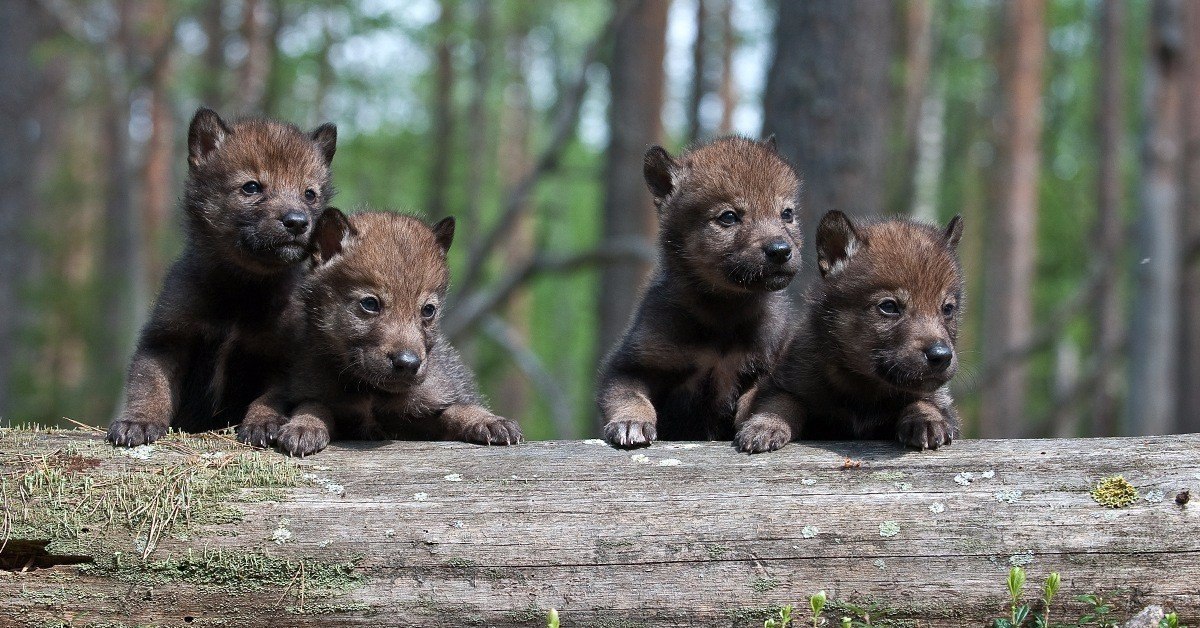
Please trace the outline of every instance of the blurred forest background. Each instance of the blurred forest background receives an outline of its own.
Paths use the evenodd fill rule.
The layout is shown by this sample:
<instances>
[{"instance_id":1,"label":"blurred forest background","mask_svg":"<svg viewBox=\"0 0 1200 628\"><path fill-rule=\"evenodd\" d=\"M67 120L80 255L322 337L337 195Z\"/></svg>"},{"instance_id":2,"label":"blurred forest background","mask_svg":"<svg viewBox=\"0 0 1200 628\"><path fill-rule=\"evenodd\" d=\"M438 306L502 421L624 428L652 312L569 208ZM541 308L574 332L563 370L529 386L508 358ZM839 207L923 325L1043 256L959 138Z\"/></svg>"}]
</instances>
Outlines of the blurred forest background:
<instances>
[{"instance_id":1,"label":"blurred forest background","mask_svg":"<svg viewBox=\"0 0 1200 628\"><path fill-rule=\"evenodd\" d=\"M802 211L807 272L815 266L810 240L817 216L833 207L858 215L906 215L942 222L961 212L968 228L960 251L970 278L967 327L959 342L965 371L953 382L972 436L1092 435L1200 431L1200 3L1175 0L580 0L575 2L467 0L4 0L0 7L0 417L15 421L107 423L114 411L135 334L181 241L179 211L187 121L201 103L229 116L263 113L310 128L327 120L339 125L339 144L334 166L340 208L390 208L461 220L452 258L454 281L444 327L469 358L499 413L520 419L531 439L590 436L597 432L592 389L597 362L620 334L653 256L654 213L641 176L641 153L653 142L675 151L693 141L732 132L758 137L772 132L806 181Z\"/></svg>"}]
</instances>

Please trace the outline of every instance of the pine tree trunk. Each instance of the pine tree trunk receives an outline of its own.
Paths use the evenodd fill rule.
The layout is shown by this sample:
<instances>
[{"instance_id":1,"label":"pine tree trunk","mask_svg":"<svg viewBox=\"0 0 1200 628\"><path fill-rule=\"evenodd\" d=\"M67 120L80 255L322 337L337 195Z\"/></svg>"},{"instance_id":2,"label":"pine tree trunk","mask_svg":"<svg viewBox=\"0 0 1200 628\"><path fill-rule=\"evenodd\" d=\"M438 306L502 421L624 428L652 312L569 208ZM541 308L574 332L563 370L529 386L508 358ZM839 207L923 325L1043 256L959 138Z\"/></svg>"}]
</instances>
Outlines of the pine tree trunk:
<instances>
[{"instance_id":1,"label":"pine tree trunk","mask_svg":"<svg viewBox=\"0 0 1200 628\"><path fill-rule=\"evenodd\" d=\"M1032 282L1034 274L1042 118L1041 111L1046 37L1044 0L1016 0L1002 4L1006 37L1001 62L1001 90L1003 101L999 130L999 150L998 175L985 248L984 291L979 301L983 310L983 357L986 370L995 374L993 380L984 382L981 397L979 435L986 438L1020 435L1024 426L1028 381L1027 356L1017 356L1031 339L1033 322Z\"/></svg>"},{"instance_id":2,"label":"pine tree trunk","mask_svg":"<svg viewBox=\"0 0 1200 628\"><path fill-rule=\"evenodd\" d=\"M608 239L636 236L651 239L656 231L656 214L644 182L642 168L644 152L649 145L662 141L661 109L663 101L665 39L669 1L614 0L614 11L624 11L630 3L635 5L616 29L610 67L610 86L611 100L609 114L610 143L607 150L604 180L603 236ZM602 355L611 349L622 335L650 268L647 263L630 262L610 263L601 271L601 289L598 302L599 314L598 352Z\"/></svg>"},{"instance_id":3,"label":"pine tree trunk","mask_svg":"<svg viewBox=\"0 0 1200 628\"><path fill-rule=\"evenodd\" d=\"M1184 159L1183 222L1181 297L1181 331L1179 377L1179 402L1176 427L1178 432L1200 432L1200 7L1188 2L1185 6L1186 56L1184 95L1186 144Z\"/></svg>"},{"instance_id":4,"label":"pine tree trunk","mask_svg":"<svg viewBox=\"0 0 1200 628\"><path fill-rule=\"evenodd\" d=\"M707 91L706 71L708 42L707 31L707 24L708 20L706 2L712 0L696 0L696 12L695 16L696 36L693 47L691 92L688 100L687 121L688 128L687 133L688 141L694 143L702 137L702 123L700 117L700 112L703 99Z\"/></svg>"},{"instance_id":5,"label":"pine tree trunk","mask_svg":"<svg viewBox=\"0 0 1200 628\"><path fill-rule=\"evenodd\" d=\"M1130 333L1130 383L1128 417L1128 432L1135 434L1166 434L1175 427L1179 343L1180 215L1183 120L1183 3L1179 0L1155 0L1151 10L1150 46L1145 75L1146 113L1147 126L1142 155L1143 173L1136 238L1135 294Z\"/></svg>"},{"instance_id":6,"label":"pine tree trunk","mask_svg":"<svg viewBox=\"0 0 1200 628\"><path fill-rule=\"evenodd\" d=\"M1119 290L1121 274L1120 264L1124 230L1123 218L1124 196L1121 163L1125 128L1123 119L1124 103L1121 69L1125 14L1125 0L1104 0L1101 6L1098 31L1100 43L1100 86L1098 124L1099 148L1097 218L1093 233L1094 256L1103 266L1092 314L1094 334L1096 381L1097 390L1093 396L1090 431L1093 436L1115 435L1119 430L1119 385L1117 364L1122 355L1121 344L1125 326L1124 307Z\"/></svg>"},{"instance_id":7,"label":"pine tree trunk","mask_svg":"<svg viewBox=\"0 0 1200 628\"><path fill-rule=\"evenodd\" d=\"M877 215L883 210L886 179L891 49L893 9L891 3L872 0L812 0L801 2L779 1L775 35L775 56L768 74L764 103L764 135L775 134L781 151L795 166L804 182L799 212L808 250L812 250L814 229L824 212L836 209L855 215ZM815 275L814 265L806 264L795 284L799 288Z\"/></svg>"},{"instance_id":8,"label":"pine tree trunk","mask_svg":"<svg viewBox=\"0 0 1200 628\"><path fill-rule=\"evenodd\" d=\"M438 42L435 51L435 83L432 104L433 121L430 140L432 159L428 193L425 209L431 219L436 220L448 215L446 195L450 184L450 173L453 136L453 91L455 72L451 38L457 0L444 0L440 3L441 11L437 22Z\"/></svg>"}]
</instances>

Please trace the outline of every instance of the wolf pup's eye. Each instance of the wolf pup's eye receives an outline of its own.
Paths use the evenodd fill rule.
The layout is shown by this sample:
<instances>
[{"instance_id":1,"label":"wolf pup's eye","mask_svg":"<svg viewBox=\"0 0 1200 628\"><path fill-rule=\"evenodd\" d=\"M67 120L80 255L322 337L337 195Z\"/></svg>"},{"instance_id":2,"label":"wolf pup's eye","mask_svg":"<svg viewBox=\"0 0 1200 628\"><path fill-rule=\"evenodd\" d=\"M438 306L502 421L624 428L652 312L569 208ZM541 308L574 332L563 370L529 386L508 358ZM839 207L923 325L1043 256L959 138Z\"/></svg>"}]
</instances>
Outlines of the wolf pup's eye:
<instances>
[{"instance_id":1,"label":"wolf pup's eye","mask_svg":"<svg viewBox=\"0 0 1200 628\"><path fill-rule=\"evenodd\" d=\"M311 202L316 201L317 195L315 191L311 189L307 189L304 193L304 197L306 201Z\"/></svg>"},{"instance_id":2,"label":"wolf pup's eye","mask_svg":"<svg viewBox=\"0 0 1200 628\"><path fill-rule=\"evenodd\" d=\"M426 320L430 320L436 315L437 309L435 305L431 304L427 304L422 307L421 314L422 318Z\"/></svg>"},{"instance_id":3,"label":"wolf pup's eye","mask_svg":"<svg viewBox=\"0 0 1200 628\"><path fill-rule=\"evenodd\" d=\"M793 208L789 207L784 209L781 213L781 219L785 222L789 223L793 222L794 216L794 212Z\"/></svg>"},{"instance_id":4,"label":"wolf pup's eye","mask_svg":"<svg viewBox=\"0 0 1200 628\"><path fill-rule=\"evenodd\" d=\"M248 195L254 195L262 192L262 187L259 182L252 180L245 183L241 186L241 191Z\"/></svg>"},{"instance_id":5,"label":"wolf pup's eye","mask_svg":"<svg viewBox=\"0 0 1200 628\"><path fill-rule=\"evenodd\" d=\"M374 314L379 312L381 308L380 300L373 296L366 296L359 300L359 305L364 312Z\"/></svg>"},{"instance_id":6,"label":"wolf pup's eye","mask_svg":"<svg viewBox=\"0 0 1200 628\"><path fill-rule=\"evenodd\" d=\"M947 303L943 305L942 310L943 316L949 318L955 313L956 307L954 303Z\"/></svg>"},{"instance_id":7,"label":"wolf pup's eye","mask_svg":"<svg viewBox=\"0 0 1200 628\"><path fill-rule=\"evenodd\" d=\"M741 221L736 211L731 210L726 210L717 217L717 222L724 226L731 226Z\"/></svg>"},{"instance_id":8,"label":"wolf pup's eye","mask_svg":"<svg viewBox=\"0 0 1200 628\"><path fill-rule=\"evenodd\" d=\"M888 298L881 301L877 306L878 310L883 314L890 317L898 316L900 313L900 307L896 300Z\"/></svg>"}]
</instances>

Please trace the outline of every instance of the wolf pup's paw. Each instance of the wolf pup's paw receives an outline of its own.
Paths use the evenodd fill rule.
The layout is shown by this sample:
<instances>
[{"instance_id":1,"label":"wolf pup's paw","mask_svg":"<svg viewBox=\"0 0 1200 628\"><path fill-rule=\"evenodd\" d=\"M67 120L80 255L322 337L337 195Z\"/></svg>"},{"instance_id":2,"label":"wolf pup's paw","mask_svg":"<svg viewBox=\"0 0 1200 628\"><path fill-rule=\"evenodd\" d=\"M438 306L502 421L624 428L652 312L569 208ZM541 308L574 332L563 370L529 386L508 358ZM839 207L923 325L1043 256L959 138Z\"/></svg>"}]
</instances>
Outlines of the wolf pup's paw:
<instances>
[{"instance_id":1,"label":"wolf pup's paw","mask_svg":"<svg viewBox=\"0 0 1200 628\"><path fill-rule=\"evenodd\" d=\"M463 440L473 443L485 445L510 445L520 443L523 437L520 429L516 422L499 416L492 415L469 427L464 431Z\"/></svg>"},{"instance_id":2,"label":"wolf pup's paw","mask_svg":"<svg viewBox=\"0 0 1200 628\"><path fill-rule=\"evenodd\" d=\"M106 440L116 446L134 447L154 442L166 434L169 426L163 423L143 419L128 415L123 415L110 425L107 435Z\"/></svg>"},{"instance_id":3,"label":"wolf pup's paw","mask_svg":"<svg viewBox=\"0 0 1200 628\"><path fill-rule=\"evenodd\" d=\"M919 449L936 449L944 445L950 445L953 439L958 437L957 428L938 413L924 409L911 407L904 412L898 422L897 429L897 438L903 444Z\"/></svg>"},{"instance_id":4,"label":"wolf pup's paw","mask_svg":"<svg viewBox=\"0 0 1200 628\"><path fill-rule=\"evenodd\" d=\"M752 454L779 450L792 440L792 431L790 426L782 420L767 418L759 416L750 418L738 431L734 439L734 444L738 451Z\"/></svg>"},{"instance_id":5,"label":"wolf pup's paw","mask_svg":"<svg viewBox=\"0 0 1200 628\"><path fill-rule=\"evenodd\" d=\"M254 447L265 448L274 444L281 429L287 422L286 417L273 413L264 413L255 415L248 415L237 428L237 440L243 443Z\"/></svg>"},{"instance_id":6,"label":"wolf pup's paw","mask_svg":"<svg viewBox=\"0 0 1200 628\"><path fill-rule=\"evenodd\" d=\"M624 448L636 448L649 446L657 437L656 428L653 423L638 421L614 421L605 425L603 429L603 436L606 441L615 447Z\"/></svg>"},{"instance_id":7,"label":"wolf pup's paw","mask_svg":"<svg viewBox=\"0 0 1200 628\"><path fill-rule=\"evenodd\" d=\"M324 449L330 443L330 433L325 425L316 421L301 421L291 420L281 426L275 438L275 443L279 450L291 456L302 457L316 453Z\"/></svg>"}]
</instances>

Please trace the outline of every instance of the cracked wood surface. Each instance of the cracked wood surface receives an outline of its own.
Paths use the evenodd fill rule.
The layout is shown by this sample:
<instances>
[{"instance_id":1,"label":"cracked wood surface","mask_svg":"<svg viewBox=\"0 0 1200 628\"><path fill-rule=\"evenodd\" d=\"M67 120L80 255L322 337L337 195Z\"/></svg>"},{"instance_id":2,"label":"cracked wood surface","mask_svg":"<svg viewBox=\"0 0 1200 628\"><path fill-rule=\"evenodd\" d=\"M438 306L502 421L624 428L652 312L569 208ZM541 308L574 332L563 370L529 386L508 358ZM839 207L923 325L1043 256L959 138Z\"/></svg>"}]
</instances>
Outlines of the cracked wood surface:
<instances>
[{"instance_id":1,"label":"cracked wood surface","mask_svg":"<svg viewBox=\"0 0 1200 628\"><path fill-rule=\"evenodd\" d=\"M1059 618L1077 594L1099 593L1130 609L1154 602L1176 609L1188 625L1200 618L1200 504L1176 505L1178 490L1200 490L1200 435L1074 440L965 440L935 452L907 451L887 443L794 443L778 453L739 455L726 443L666 443L627 453L595 441L539 442L506 448L444 443L340 443L298 464L306 474L301 486L274 492L267 501L237 502L240 519L165 537L152 560L219 551L250 552L291 560L354 561L355 584L328 596L306 595L303 569L285 586L221 586L183 581L138 582L70 565L0 572L0 625L188 625L543 626L546 609L558 608L564 626L761 626L773 606L804 603L819 588L828 592L831 618L844 614L838 603L878 604L880 615L901 625L973 626L1005 613L1004 579L1011 563L1028 571L1027 598L1034 599L1047 572L1062 573ZM95 433L52 432L30 435L21 445L28 454L73 450L102 461L87 474L178 464L186 455L160 446L142 460L110 450ZM1140 492L1127 509L1104 509L1088 493L1101 477L1122 473ZM130 530L114 526L99 532L137 552Z\"/></svg>"}]
</instances>

